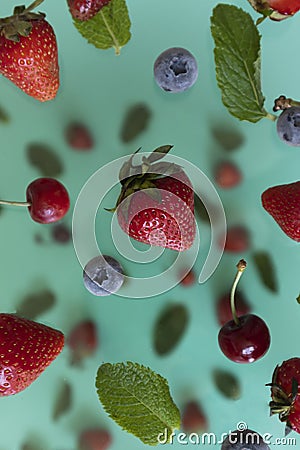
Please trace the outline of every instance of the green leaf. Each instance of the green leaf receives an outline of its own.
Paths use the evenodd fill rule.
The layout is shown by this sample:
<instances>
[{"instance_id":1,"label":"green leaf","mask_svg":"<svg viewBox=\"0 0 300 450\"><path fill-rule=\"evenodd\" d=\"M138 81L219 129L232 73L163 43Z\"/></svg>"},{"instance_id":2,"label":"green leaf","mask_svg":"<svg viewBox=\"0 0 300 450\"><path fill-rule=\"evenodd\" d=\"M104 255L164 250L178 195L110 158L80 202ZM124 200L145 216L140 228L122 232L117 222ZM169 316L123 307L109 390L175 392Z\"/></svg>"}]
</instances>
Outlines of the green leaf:
<instances>
[{"instance_id":1,"label":"green leaf","mask_svg":"<svg viewBox=\"0 0 300 450\"><path fill-rule=\"evenodd\" d=\"M126 431L133 434L144 443L153 446L158 444L158 437L160 433L165 433L168 438L175 429L179 429L180 425L180 414L178 409L171 397L167 380L147 367L131 362L114 364L106 363L101 365L98 370L96 380L96 386L99 399L108 415Z\"/></svg>"},{"instance_id":2,"label":"green leaf","mask_svg":"<svg viewBox=\"0 0 300 450\"><path fill-rule=\"evenodd\" d=\"M5 110L1 107L0 108L0 122L7 123L10 121L10 118Z\"/></svg>"},{"instance_id":3,"label":"green leaf","mask_svg":"<svg viewBox=\"0 0 300 450\"><path fill-rule=\"evenodd\" d=\"M124 119L121 130L120 134L120 138L124 143L128 143L135 139L139 135L146 130L149 124L152 114L151 110L146 104L142 103L138 103L129 108Z\"/></svg>"},{"instance_id":4,"label":"green leaf","mask_svg":"<svg viewBox=\"0 0 300 450\"><path fill-rule=\"evenodd\" d=\"M72 406L72 388L70 384L66 381L64 380L61 385L56 399L53 411L52 417L54 421L58 420L59 418L70 410Z\"/></svg>"},{"instance_id":5,"label":"green leaf","mask_svg":"<svg viewBox=\"0 0 300 450\"><path fill-rule=\"evenodd\" d=\"M21 316L28 319L35 320L39 315L43 314L48 311L55 306L56 298L54 293L48 289L45 289L38 292L27 295L21 302L17 308L16 313Z\"/></svg>"},{"instance_id":6,"label":"green leaf","mask_svg":"<svg viewBox=\"0 0 300 450\"><path fill-rule=\"evenodd\" d=\"M27 147L26 151L26 155L27 159L30 164L38 169L43 176L48 177L56 177L62 174L64 169L62 160L54 150L46 144L40 143L30 143Z\"/></svg>"},{"instance_id":7,"label":"green leaf","mask_svg":"<svg viewBox=\"0 0 300 450\"><path fill-rule=\"evenodd\" d=\"M230 399L236 400L240 398L241 392L240 382L234 374L230 372L221 369L217 369L213 371L213 379L216 387L220 392L222 394L226 397Z\"/></svg>"},{"instance_id":8,"label":"green leaf","mask_svg":"<svg viewBox=\"0 0 300 450\"><path fill-rule=\"evenodd\" d=\"M253 255L254 262L258 272L260 278L265 287L266 287L270 290L275 293L278 291L277 279L273 262L269 253L265 251L256 251Z\"/></svg>"},{"instance_id":9,"label":"green leaf","mask_svg":"<svg viewBox=\"0 0 300 450\"><path fill-rule=\"evenodd\" d=\"M231 5L219 4L214 8L211 20L211 30L215 45L214 53L216 70L216 74L218 85L222 93L222 101L232 115L240 119L255 123L264 117L270 116L264 108L264 97L261 91L260 68L260 35L255 24L250 15L238 7Z\"/></svg>"},{"instance_id":10,"label":"green leaf","mask_svg":"<svg viewBox=\"0 0 300 450\"><path fill-rule=\"evenodd\" d=\"M109 4L105 6L93 17L87 21L81 21L77 19L74 19L74 25L81 34L89 43L93 44L96 48L103 49L115 48L116 55L119 55L122 47L130 40L131 36L130 30L131 24L126 3L126 0L111 0Z\"/></svg>"},{"instance_id":11,"label":"green leaf","mask_svg":"<svg viewBox=\"0 0 300 450\"><path fill-rule=\"evenodd\" d=\"M176 347L183 335L186 330L189 320L189 315L187 310L185 306L180 304L171 304L165 308L159 317L155 325L154 332L154 347L156 351L159 355L164 355L170 352Z\"/></svg>"}]
</instances>

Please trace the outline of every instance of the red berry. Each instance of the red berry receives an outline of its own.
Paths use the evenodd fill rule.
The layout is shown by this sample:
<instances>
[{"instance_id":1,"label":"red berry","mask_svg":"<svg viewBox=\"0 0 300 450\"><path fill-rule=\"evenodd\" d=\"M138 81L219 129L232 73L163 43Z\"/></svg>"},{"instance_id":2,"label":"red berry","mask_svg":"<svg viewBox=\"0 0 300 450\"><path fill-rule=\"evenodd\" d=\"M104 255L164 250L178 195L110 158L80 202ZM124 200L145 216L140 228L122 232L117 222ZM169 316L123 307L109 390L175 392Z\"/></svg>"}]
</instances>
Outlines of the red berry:
<instances>
[{"instance_id":1,"label":"red berry","mask_svg":"<svg viewBox=\"0 0 300 450\"><path fill-rule=\"evenodd\" d=\"M192 433L198 433L204 431L208 428L208 423L207 418L202 409L199 403L195 401L189 401L185 406L182 416L182 427L183 431L189 434Z\"/></svg>"},{"instance_id":2,"label":"red berry","mask_svg":"<svg viewBox=\"0 0 300 450\"><path fill-rule=\"evenodd\" d=\"M300 181L276 186L271 187L264 191L261 198L263 207L274 219L286 235L295 241L300 242Z\"/></svg>"},{"instance_id":3,"label":"red berry","mask_svg":"<svg viewBox=\"0 0 300 450\"><path fill-rule=\"evenodd\" d=\"M232 320L226 323L220 330L218 336L219 345L223 353L231 360L238 363L250 363L255 361L265 355L269 348L270 344L270 334L267 325L261 318L253 314L246 314L238 318L238 325Z\"/></svg>"},{"instance_id":4,"label":"red berry","mask_svg":"<svg viewBox=\"0 0 300 450\"><path fill-rule=\"evenodd\" d=\"M261 318L253 314L246 314L238 317L235 305L235 293L238 282L247 265L245 260L241 259L237 265L237 271L232 288L230 298L230 303L232 314L232 319L223 325L220 330L218 336L219 347L226 357L235 362L240 363L251 363L262 357L267 351L270 345L270 334L267 326Z\"/></svg>"},{"instance_id":5,"label":"red berry","mask_svg":"<svg viewBox=\"0 0 300 450\"><path fill-rule=\"evenodd\" d=\"M63 218L68 211L70 206L70 202L68 193L64 186L57 180L50 178L39 178L30 183L26 191L26 196L27 202L31 203L28 209L31 216L34 221L45 224L55 222Z\"/></svg>"},{"instance_id":6,"label":"red berry","mask_svg":"<svg viewBox=\"0 0 300 450\"><path fill-rule=\"evenodd\" d=\"M98 346L97 328L95 323L91 320L85 320L80 322L71 330L67 339L67 343L71 351L72 355L71 360L72 364L80 364L83 359L93 354Z\"/></svg>"},{"instance_id":7,"label":"red berry","mask_svg":"<svg viewBox=\"0 0 300 450\"><path fill-rule=\"evenodd\" d=\"M280 366L276 367L273 373L272 382L267 386L271 386L271 394L272 400L269 404L271 414L279 414L279 418L281 422L286 422L286 431L290 431L291 428L298 433L300 433L300 395L299 391L300 379L300 358L296 357L284 361Z\"/></svg>"},{"instance_id":8,"label":"red berry","mask_svg":"<svg viewBox=\"0 0 300 450\"><path fill-rule=\"evenodd\" d=\"M69 146L75 150L82 150L84 151L89 150L93 147L94 143L93 138L91 134L89 129L83 123L73 122L68 125L65 132L66 139Z\"/></svg>"},{"instance_id":9,"label":"red berry","mask_svg":"<svg viewBox=\"0 0 300 450\"><path fill-rule=\"evenodd\" d=\"M30 12L27 13L23 11L21 18L18 14L12 16L8 19L0 19L0 73L9 79L23 91L27 94L42 102L55 98L59 87L59 73L57 43L54 31L50 24L44 18L44 14L34 14ZM24 24L27 22L28 28L28 36L24 36Z\"/></svg>"},{"instance_id":10,"label":"red berry","mask_svg":"<svg viewBox=\"0 0 300 450\"><path fill-rule=\"evenodd\" d=\"M230 292L221 296L218 300L216 306L216 310L218 321L221 326L228 322L232 319L232 313L230 305ZM244 315L250 313L250 307L247 301L244 296L241 292L237 292L235 297L236 311L238 316Z\"/></svg>"},{"instance_id":11,"label":"red berry","mask_svg":"<svg viewBox=\"0 0 300 450\"><path fill-rule=\"evenodd\" d=\"M214 177L215 181L218 185L220 187L224 189L229 189L234 187L241 183L242 177L241 171L239 169L235 164L229 161L224 161L219 163L215 169Z\"/></svg>"},{"instance_id":12,"label":"red berry","mask_svg":"<svg viewBox=\"0 0 300 450\"><path fill-rule=\"evenodd\" d=\"M230 227L227 231L226 241L225 244L224 251L236 253L240 252L244 252L248 250L250 243L250 236L248 231L245 226L239 225L235 225Z\"/></svg>"},{"instance_id":13,"label":"red berry","mask_svg":"<svg viewBox=\"0 0 300 450\"><path fill-rule=\"evenodd\" d=\"M108 4L112 0L67 0L70 12L73 18L78 20L85 21L90 19L98 13L104 6Z\"/></svg>"},{"instance_id":14,"label":"red berry","mask_svg":"<svg viewBox=\"0 0 300 450\"><path fill-rule=\"evenodd\" d=\"M196 280L196 276L194 271L191 269L187 274L186 271L185 271L179 275L180 283L181 285L186 287L194 284Z\"/></svg>"},{"instance_id":15,"label":"red berry","mask_svg":"<svg viewBox=\"0 0 300 450\"><path fill-rule=\"evenodd\" d=\"M298 0L268 0L269 6L280 13L286 15L292 15L299 11L300 9L300 1Z\"/></svg>"},{"instance_id":16,"label":"red berry","mask_svg":"<svg viewBox=\"0 0 300 450\"><path fill-rule=\"evenodd\" d=\"M64 335L59 331L39 323L27 319L21 318L14 314L10 314L0 313L0 396L6 396L15 394L27 388L31 383L37 379L46 368L59 354L62 350L64 345Z\"/></svg>"},{"instance_id":17,"label":"red berry","mask_svg":"<svg viewBox=\"0 0 300 450\"><path fill-rule=\"evenodd\" d=\"M88 429L83 431L80 435L79 440L79 450L106 450L111 446L112 440L111 434L106 430L96 428Z\"/></svg>"},{"instance_id":18,"label":"red berry","mask_svg":"<svg viewBox=\"0 0 300 450\"><path fill-rule=\"evenodd\" d=\"M194 194L190 180L183 170L174 164L160 163L151 165L152 161L150 154L143 165L146 172L141 179L140 173L142 166L135 166L136 173L131 176L130 169L127 173L128 161L122 166L120 173L126 172L126 180L122 180L123 187L117 203L117 215L119 224L125 233L137 241L178 251L184 251L192 246L196 232L194 214ZM158 173L150 173L158 166L169 175L162 175ZM152 155L158 160L157 153L153 152ZM172 146L166 146L169 150ZM164 157L163 153L160 158Z\"/></svg>"}]
</instances>

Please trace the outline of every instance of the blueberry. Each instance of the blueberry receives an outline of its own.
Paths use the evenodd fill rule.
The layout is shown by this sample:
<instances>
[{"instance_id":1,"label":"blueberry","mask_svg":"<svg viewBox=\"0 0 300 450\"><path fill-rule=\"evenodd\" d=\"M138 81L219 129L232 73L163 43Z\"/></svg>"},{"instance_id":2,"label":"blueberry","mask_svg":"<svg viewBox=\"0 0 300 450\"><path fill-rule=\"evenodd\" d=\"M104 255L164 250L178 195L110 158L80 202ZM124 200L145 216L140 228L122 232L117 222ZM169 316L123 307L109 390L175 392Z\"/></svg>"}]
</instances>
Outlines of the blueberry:
<instances>
[{"instance_id":1,"label":"blueberry","mask_svg":"<svg viewBox=\"0 0 300 450\"><path fill-rule=\"evenodd\" d=\"M158 56L154 64L154 77L159 87L166 91L174 93L184 91L191 87L196 82L198 75L198 70L197 63L194 57L190 52L183 48L174 47L166 50Z\"/></svg>"},{"instance_id":2,"label":"blueberry","mask_svg":"<svg viewBox=\"0 0 300 450\"><path fill-rule=\"evenodd\" d=\"M261 435L254 431L249 429L242 430L236 430L230 433L222 443L221 450L270 450L270 448L264 441Z\"/></svg>"},{"instance_id":3,"label":"blueberry","mask_svg":"<svg viewBox=\"0 0 300 450\"><path fill-rule=\"evenodd\" d=\"M122 267L118 261L111 257L106 255L100 255L89 261L85 267L83 273L83 281L86 289L94 295L99 296L108 296L118 291L122 285L124 280L124 276Z\"/></svg>"},{"instance_id":4,"label":"blueberry","mask_svg":"<svg viewBox=\"0 0 300 450\"><path fill-rule=\"evenodd\" d=\"M277 132L279 137L287 144L291 146L300 146L300 107L293 106L284 110L279 117L277 121Z\"/></svg>"}]
</instances>

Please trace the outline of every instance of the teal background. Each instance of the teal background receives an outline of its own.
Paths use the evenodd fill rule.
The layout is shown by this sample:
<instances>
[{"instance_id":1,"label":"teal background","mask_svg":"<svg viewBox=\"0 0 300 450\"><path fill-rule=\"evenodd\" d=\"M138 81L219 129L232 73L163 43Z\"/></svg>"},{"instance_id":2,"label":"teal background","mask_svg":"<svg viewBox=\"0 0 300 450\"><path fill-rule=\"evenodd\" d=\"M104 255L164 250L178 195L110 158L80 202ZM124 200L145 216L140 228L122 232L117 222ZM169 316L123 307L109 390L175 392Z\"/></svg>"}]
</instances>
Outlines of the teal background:
<instances>
[{"instance_id":1,"label":"teal background","mask_svg":"<svg viewBox=\"0 0 300 450\"><path fill-rule=\"evenodd\" d=\"M73 206L83 185L96 170L112 160L133 152L141 145L146 152L168 142L174 145L173 153L194 163L211 178L213 164L224 156L234 160L243 171L244 181L238 188L225 192L218 189L226 211L228 224L245 223L251 232L252 248L243 255L224 255L217 270L207 283L186 288L178 285L168 292L152 299L132 300L116 296L97 298L87 292L82 283L82 270L71 244L64 246L51 243L39 245L33 240L36 232L47 236L46 228L32 221L27 212L8 207L1 213L1 312L14 312L24 295L45 286L51 288L57 296L57 305L38 320L66 332L83 317L92 317L98 324L100 344L97 354L85 361L84 371L69 366L69 352L67 347L36 382L23 392L0 400L0 450L19 450L24 440L34 437L40 450L75 450L78 435L82 429L92 426L105 426L113 435L112 450L133 450L145 447L139 440L121 430L104 412L98 400L94 386L95 374L100 363L131 360L147 365L168 379L172 395L180 408L191 395L201 403L209 421L209 430L218 436L236 428L238 421L244 421L260 434L269 433L275 438L284 436L284 427L276 417L269 418L269 389L264 384L270 382L274 366L286 359L299 355L299 306L296 301L299 290L299 245L287 237L261 207L260 194L269 186L299 180L299 149L288 147L278 140L274 123L265 119L258 124L242 123L230 116L222 104L214 73L213 44L210 32L210 16L216 0L177 0L127 1L132 24L132 39L117 58L113 50L101 51L86 43L73 26L66 2L51 2L46 0L40 7L55 30L58 42L61 84L56 100L43 104L25 95L5 78L0 79L1 103L12 118L8 125L0 124L1 142L0 192L3 199L24 200L26 186L41 174L27 162L25 149L29 142L45 142L54 148L65 164L65 171L60 179L68 188ZM222 356L217 344L218 325L215 316L214 305L218 295L229 289L240 256L248 260L248 268L240 283L253 307L253 311L265 319L271 329L272 341L270 350L264 358L251 365L236 365ZM262 83L267 109L271 111L274 98L282 94L299 100L298 53L300 14L280 24L266 20L260 27L262 35ZM154 60L163 50L174 46L185 47L195 55L199 68L198 81L188 92L174 95L163 92L155 84L152 71ZM189 310L191 319L188 330L177 348L166 357L156 356L152 344L152 328L159 313L168 302L183 302ZM144 102L151 108L153 115L149 128L130 144L124 145L118 137L127 108L137 102ZM89 153L74 152L66 145L63 134L65 125L76 118L89 124L96 141L95 149ZM274 259L280 288L277 295L272 294L263 287L250 257L254 249L267 249ZM236 401L225 399L214 387L210 372L217 367L234 372L242 384L242 397ZM245 139L243 147L227 156L212 136L211 127L223 124L241 132ZM62 380L70 382L73 388L73 405L71 410L54 423L51 418L55 399ZM202 245L195 269L198 274L209 246L210 233L208 225L199 222ZM101 249L117 257L115 249L106 244L105 234L109 232L109 220L107 216L96 231ZM1 16L9 15L15 2L7 0L1 4ZM257 18L246 0L224 2L239 5ZM146 268L127 264L137 277ZM72 209L65 220L71 224ZM174 444L173 448L180 449L182 445Z\"/></svg>"}]
</instances>

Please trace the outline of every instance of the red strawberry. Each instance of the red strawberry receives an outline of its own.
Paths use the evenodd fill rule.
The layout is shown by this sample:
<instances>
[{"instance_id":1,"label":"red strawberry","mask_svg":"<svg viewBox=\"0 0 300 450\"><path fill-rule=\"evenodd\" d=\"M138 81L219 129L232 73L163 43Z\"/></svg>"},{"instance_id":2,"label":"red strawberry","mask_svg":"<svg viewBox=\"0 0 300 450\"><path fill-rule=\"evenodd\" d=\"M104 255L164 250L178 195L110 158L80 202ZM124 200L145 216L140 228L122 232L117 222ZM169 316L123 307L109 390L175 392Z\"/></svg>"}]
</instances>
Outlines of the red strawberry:
<instances>
[{"instance_id":1,"label":"red strawberry","mask_svg":"<svg viewBox=\"0 0 300 450\"><path fill-rule=\"evenodd\" d=\"M152 163L162 158L173 147L169 146L158 147L148 158L143 157L143 164L139 166L132 166L132 157L121 167L120 176L122 190L116 205L117 212L118 222L123 231L137 241L178 251L184 251L192 246L196 233L194 214L194 194L190 180L181 167L171 163ZM132 168L134 172L131 174Z\"/></svg>"},{"instance_id":2,"label":"red strawberry","mask_svg":"<svg viewBox=\"0 0 300 450\"><path fill-rule=\"evenodd\" d=\"M248 230L243 226L241 225L235 225L231 227L227 230L227 234L226 239L224 250L227 252L235 252L233 253L242 252L248 250L250 243L250 238Z\"/></svg>"},{"instance_id":3,"label":"red strawberry","mask_svg":"<svg viewBox=\"0 0 300 450\"><path fill-rule=\"evenodd\" d=\"M187 274L186 271L181 272L179 277L180 279L180 284L185 287L190 286L194 284L196 280L196 275L192 268Z\"/></svg>"},{"instance_id":4,"label":"red strawberry","mask_svg":"<svg viewBox=\"0 0 300 450\"><path fill-rule=\"evenodd\" d=\"M219 163L215 169L214 177L216 182L218 186L224 189L228 189L232 188L236 186L240 183L242 179L242 175L238 167L233 163L229 161L224 161Z\"/></svg>"},{"instance_id":5,"label":"red strawberry","mask_svg":"<svg viewBox=\"0 0 300 450\"><path fill-rule=\"evenodd\" d=\"M292 16L300 10L300 0L248 0L255 10L261 13L265 17L269 17L274 20L279 21L291 16Z\"/></svg>"},{"instance_id":6,"label":"red strawberry","mask_svg":"<svg viewBox=\"0 0 300 450\"><path fill-rule=\"evenodd\" d=\"M112 0L67 0L70 12L73 18L78 20L85 21L90 19L98 13L104 6L108 4Z\"/></svg>"},{"instance_id":7,"label":"red strawberry","mask_svg":"<svg viewBox=\"0 0 300 450\"><path fill-rule=\"evenodd\" d=\"M262 193L262 204L264 208L274 219L287 236L300 243L300 181L293 183L271 187Z\"/></svg>"},{"instance_id":8,"label":"red strawberry","mask_svg":"<svg viewBox=\"0 0 300 450\"><path fill-rule=\"evenodd\" d=\"M230 292L221 296L218 300L216 306L216 313L219 323L222 327L226 323L232 320L232 312L230 302ZM244 296L241 292L237 292L235 296L235 303L237 315L238 317L249 313L251 309L247 301Z\"/></svg>"},{"instance_id":9,"label":"red strawberry","mask_svg":"<svg viewBox=\"0 0 300 450\"><path fill-rule=\"evenodd\" d=\"M79 441L79 450L105 450L111 446L112 440L111 434L107 430L95 428L93 429L89 429L85 430L80 434Z\"/></svg>"},{"instance_id":10,"label":"red strawberry","mask_svg":"<svg viewBox=\"0 0 300 450\"><path fill-rule=\"evenodd\" d=\"M70 147L76 150L89 150L94 146L93 138L88 128L83 124L78 122L74 122L69 124L65 131L66 140Z\"/></svg>"},{"instance_id":11,"label":"red strawberry","mask_svg":"<svg viewBox=\"0 0 300 450\"><path fill-rule=\"evenodd\" d=\"M23 91L27 94L42 102L50 100L55 97L59 87L59 73L57 43L54 31L50 24L45 19L45 15L41 13L37 14L30 12L37 2L35 2L26 9L23 7L16 7L12 16L4 19L0 19L0 73L9 79Z\"/></svg>"},{"instance_id":12,"label":"red strawberry","mask_svg":"<svg viewBox=\"0 0 300 450\"><path fill-rule=\"evenodd\" d=\"M195 401L189 401L185 406L182 416L182 429L187 433L193 433L202 432L206 430L208 426L207 419L200 405Z\"/></svg>"},{"instance_id":13,"label":"red strawberry","mask_svg":"<svg viewBox=\"0 0 300 450\"><path fill-rule=\"evenodd\" d=\"M288 433L292 429L298 433L300 433L300 391L299 387L300 383L300 358L295 357L285 361L280 365L276 367L273 373L272 382L266 385L271 387L271 394L272 400L269 404L271 414L279 414L279 418L281 422L286 422L286 430Z\"/></svg>"},{"instance_id":14,"label":"red strawberry","mask_svg":"<svg viewBox=\"0 0 300 450\"><path fill-rule=\"evenodd\" d=\"M21 318L14 314L0 313L0 396L6 396L18 393L26 388L41 375L41 374L59 354L62 350L64 345L64 335L59 331L44 325L27 319Z\"/></svg>"},{"instance_id":15,"label":"red strawberry","mask_svg":"<svg viewBox=\"0 0 300 450\"><path fill-rule=\"evenodd\" d=\"M93 354L97 348L98 345L97 330L95 323L91 320L83 320L76 325L71 331L67 339L67 343L71 350L72 354L71 363L74 364L80 364L83 359Z\"/></svg>"}]
</instances>

